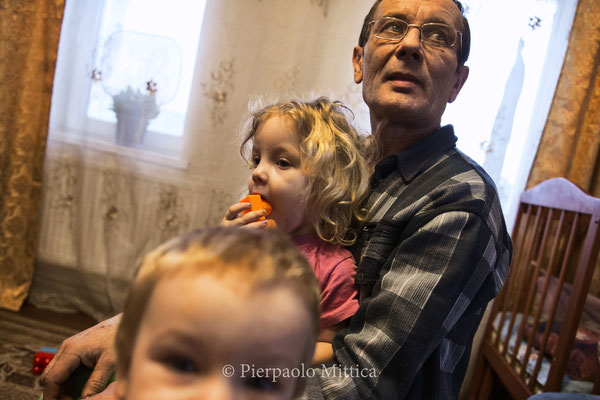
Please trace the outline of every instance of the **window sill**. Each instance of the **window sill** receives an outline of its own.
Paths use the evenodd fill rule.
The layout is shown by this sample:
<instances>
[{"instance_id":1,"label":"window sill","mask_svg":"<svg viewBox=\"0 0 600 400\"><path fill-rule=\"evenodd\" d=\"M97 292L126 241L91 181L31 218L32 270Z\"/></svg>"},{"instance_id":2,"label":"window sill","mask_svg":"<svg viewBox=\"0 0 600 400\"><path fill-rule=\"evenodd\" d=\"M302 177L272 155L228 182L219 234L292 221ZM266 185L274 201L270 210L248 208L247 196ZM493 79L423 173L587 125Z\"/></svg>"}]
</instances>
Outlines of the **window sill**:
<instances>
[{"instance_id":1,"label":"window sill","mask_svg":"<svg viewBox=\"0 0 600 400\"><path fill-rule=\"evenodd\" d=\"M165 154L164 149L144 148L138 148L119 145L108 139L101 136L82 135L75 132L66 132L54 129L51 129L49 139L64 144L76 146L102 154L111 154L132 161L137 161L149 164L168 167L179 170L187 170L189 165L188 160L183 160L175 154Z\"/></svg>"}]
</instances>

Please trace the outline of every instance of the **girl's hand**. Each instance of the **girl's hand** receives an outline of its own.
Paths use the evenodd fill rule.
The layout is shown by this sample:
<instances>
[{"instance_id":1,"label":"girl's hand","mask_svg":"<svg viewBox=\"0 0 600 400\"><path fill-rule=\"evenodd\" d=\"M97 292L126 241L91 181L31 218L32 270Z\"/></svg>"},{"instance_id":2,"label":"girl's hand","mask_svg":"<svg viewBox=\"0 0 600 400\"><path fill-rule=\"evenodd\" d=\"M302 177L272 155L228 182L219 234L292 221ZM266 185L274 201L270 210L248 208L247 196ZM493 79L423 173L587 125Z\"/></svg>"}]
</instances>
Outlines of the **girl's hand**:
<instances>
[{"instance_id":1,"label":"girl's hand","mask_svg":"<svg viewBox=\"0 0 600 400\"><path fill-rule=\"evenodd\" d=\"M239 214L243 211L251 208L251 203L247 202L240 203L236 203L229 208L226 213L220 224L222 226L237 226L258 229L266 229L269 225L269 220L257 220L262 217L267 213L264 209L255 211L251 211L243 215Z\"/></svg>"}]
</instances>

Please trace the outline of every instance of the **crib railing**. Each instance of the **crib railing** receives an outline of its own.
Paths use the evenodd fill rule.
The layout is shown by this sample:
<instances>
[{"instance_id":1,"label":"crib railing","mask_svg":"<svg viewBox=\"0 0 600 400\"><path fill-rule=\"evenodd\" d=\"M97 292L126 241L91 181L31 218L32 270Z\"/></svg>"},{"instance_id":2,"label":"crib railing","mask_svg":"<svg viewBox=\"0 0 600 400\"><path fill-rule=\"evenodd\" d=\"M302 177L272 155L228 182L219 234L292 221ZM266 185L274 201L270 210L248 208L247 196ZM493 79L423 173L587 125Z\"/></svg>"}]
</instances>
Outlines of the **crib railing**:
<instances>
[{"instance_id":1,"label":"crib railing","mask_svg":"<svg viewBox=\"0 0 600 400\"><path fill-rule=\"evenodd\" d=\"M588 196L564 178L556 178L544 182L522 194L513 236L514 253L508 280L493 304L475 370L470 398L488 399L495 380L499 380L514 399L524 399L538 392L559 392L563 387L565 373L588 293L600 246L599 226L600 222L600 199ZM590 391L598 394L600 387L600 377L596 376Z\"/></svg>"}]
</instances>

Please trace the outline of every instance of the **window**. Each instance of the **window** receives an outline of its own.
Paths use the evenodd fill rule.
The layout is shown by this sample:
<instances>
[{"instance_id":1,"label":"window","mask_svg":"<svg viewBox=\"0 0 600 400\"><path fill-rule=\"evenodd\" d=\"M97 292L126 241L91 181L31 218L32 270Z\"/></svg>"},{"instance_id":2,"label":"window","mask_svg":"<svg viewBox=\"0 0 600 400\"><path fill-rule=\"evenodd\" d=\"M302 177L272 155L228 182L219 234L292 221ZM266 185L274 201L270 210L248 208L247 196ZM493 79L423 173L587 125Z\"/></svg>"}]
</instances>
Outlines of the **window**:
<instances>
[{"instance_id":1,"label":"window","mask_svg":"<svg viewBox=\"0 0 600 400\"><path fill-rule=\"evenodd\" d=\"M119 143L149 151L155 150L163 154L177 155L182 143L184 126L204 9L204 1L170 0L87 0L67 2L61 35L51 114L51 137L67 140L85 138L87 143L103 144L105 149ZM120 104L114 98L119 98L129 106L136 100L145 99L156 103L158 115L149 119L143 140L138 143L118 141L116 132L119 122L114 108ZM129 118L139 118L131 112ZM133 125L129 124L125 130L131 130ZM123 116L121 125L126 124Z\"/></svg>"},{"instance_id":2,"label":"window","mask_svg":"<svg viewBox=\"0 0 600 400\"><path fill-rule=\"evenodd\" d=\"M496 183L509 229L512 227L520 194L524 189L545 123L567 47L569 34L577 3L576 0L508 0L499 1L463 0L472 33L471 53L467 64L470 68L470 75L456 102L448 106L442 122L454 124L458 140L458 147L485 168Z\"/></svg>"}]
</instances>

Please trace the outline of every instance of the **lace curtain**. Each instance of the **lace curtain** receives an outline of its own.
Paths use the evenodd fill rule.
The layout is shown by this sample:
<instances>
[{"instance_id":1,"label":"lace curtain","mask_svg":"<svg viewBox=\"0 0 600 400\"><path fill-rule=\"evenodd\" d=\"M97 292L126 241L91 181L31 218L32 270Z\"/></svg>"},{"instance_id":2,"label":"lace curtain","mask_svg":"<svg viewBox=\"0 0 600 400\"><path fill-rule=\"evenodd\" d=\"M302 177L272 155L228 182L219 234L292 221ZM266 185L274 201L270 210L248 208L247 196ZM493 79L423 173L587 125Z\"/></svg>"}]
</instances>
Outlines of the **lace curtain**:
<instances>
[{"instance_id":1,"label":"lace curtain","mask_svg":"<svg viewBox=\"0 0 600 400\"><path fill-rule=\"evenodd\" d=\"M90 134L94 127L84 122L76 132L64 137L51 130L44 170L43 200L36 270L30 299L35 305L61 310L79 310L100 319L119 311L139 259L147 251L166 239L194 228L217 223L228 206L240 199L248 173L239 156L237 144L241 124L248 109L248 101L260 97L267 101L289 97L325 95L343 101L355 112L357 124L364 130L369 130L368 111L362 100L361 87L352 81L351 57L363 20L372 2L360 0L207 0L197 53L181 152L174 155L166 147L162 153L105 143ZM549 36L554 63L560 63L567 36L552 26L570 27L571 18L563 9L574 1L511 1L520 13L509 13L514 20L499 19L500 28L488 21L497 21L494 7L506 10L505 1L464 0L473 31L473 53L468 63L472 68L471 75L457 101L448 108L444 121L456 124L460 148L489 169L499 179L501 196L507 199L506 215L511 219L510 204L516 204L534 153L547 109L533 105L550 103L555 81L544 71L545 80L525 96L521 86L532 83L527 74L548 69L547 57L531 57L522 65L520 59L538 46L538 37ZM76 45L62 47L58 56L91 58L79 69L63 73L59 62L52 108L67 121L75 119L86 101L65 94L77 77L94 75L93 50ZM78 41L101 14L101 5L110 0L90 0L70 3L76 7L98 7L98 12L75 16L80 28L63 27L62 35ZM510 185L501 184L505 166L519 168L526 175ZM519 97L528 99L533 111L517 126L524 108L515 103ZM497 42L497 31L505 26L520 27ZM474 124L473 110L493 123ZM529 41L523 49L522 37ZM488 147L480 145L490 138ZM499 59L496 54L510 54Z\"/></svg>"},{"instance_id":2,"label":"lace curtain","mask_svg":"<svg viewBox=\"0 0 600 400\"><path fill-rule=\"evenodd\" d=\"M141 255L165 240L188 230L219 222L228 206L240 199L248 173L239 155L237 143L241 122L248 109L248 101L257 97L307 96L324 94L343 101L353 109L364 126L369 117L358 86L353 83L350 59L364 18L371 4L362 0L331 1L327 0L285 1L250 0L209 1L206 5L185 128L185 143L179 160L137 149L109 147L96 143L84 130L66 140L50 135L44 171L43 204L37 266L30 301L35 305L62 311L79 310L100 319L120 311L131 278ZM77 105L63 108L66 118ZM70 79L56 84L69 85ZM63 26L63 36L69 30Z\"/></svg>"},{"instance_id":3,"label":"lace curtain","mask_svg":"<svg viewBox=\"0 0 600 400\"><path fill-rule=\"evenodd\" d=\"M8 0L0 4L0 34L2 41L0 48L0 131L0 307L18 310L27 296L34 270L35 247L38 231L38 219L41 196L42 167L48 129L48 119L53 76L64 5L64 0Z\"/></svg>"}]
</instances>

